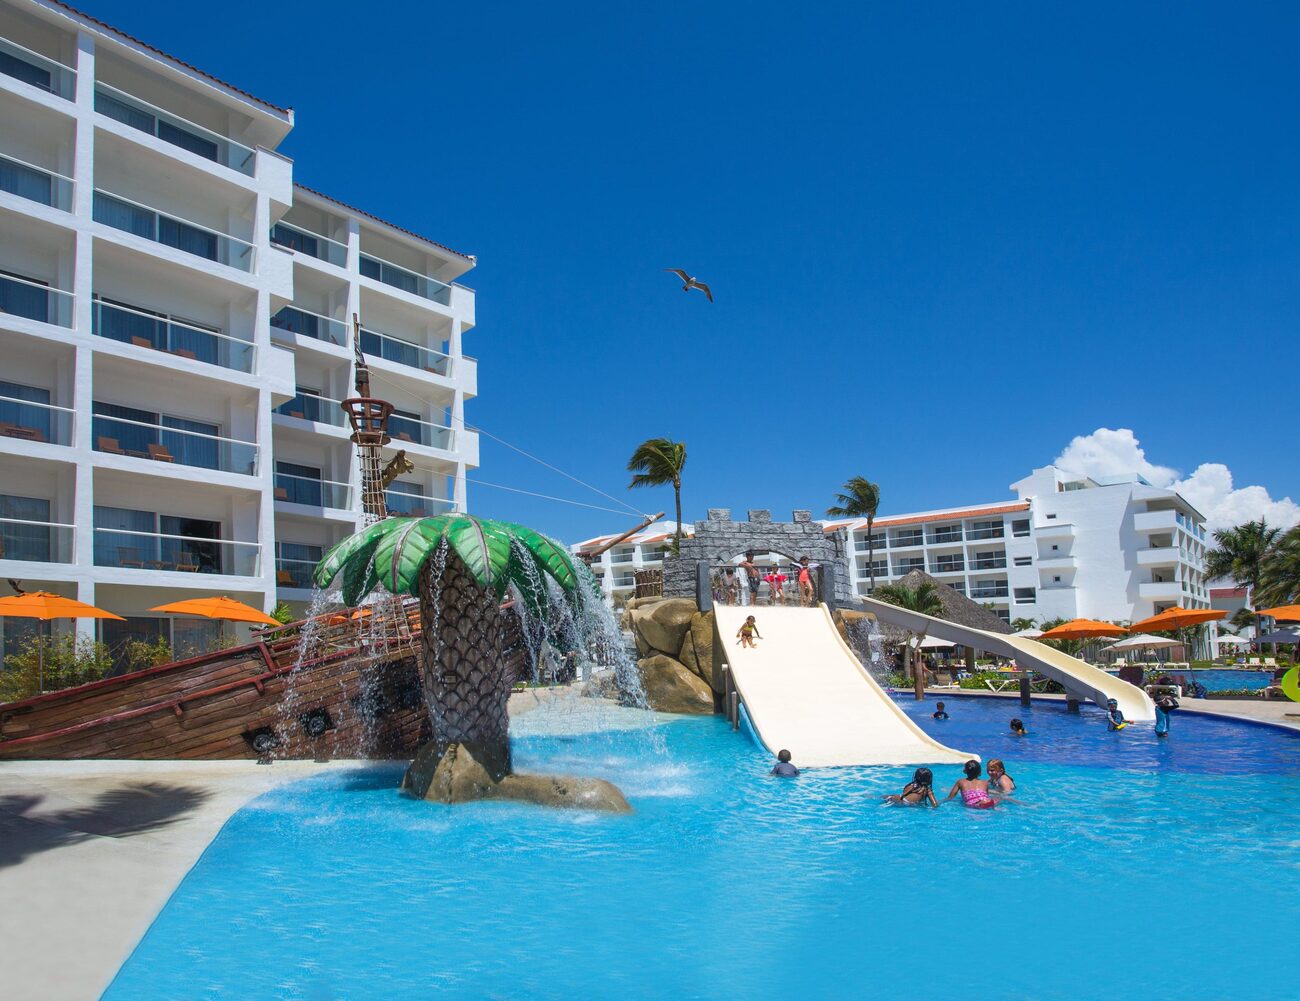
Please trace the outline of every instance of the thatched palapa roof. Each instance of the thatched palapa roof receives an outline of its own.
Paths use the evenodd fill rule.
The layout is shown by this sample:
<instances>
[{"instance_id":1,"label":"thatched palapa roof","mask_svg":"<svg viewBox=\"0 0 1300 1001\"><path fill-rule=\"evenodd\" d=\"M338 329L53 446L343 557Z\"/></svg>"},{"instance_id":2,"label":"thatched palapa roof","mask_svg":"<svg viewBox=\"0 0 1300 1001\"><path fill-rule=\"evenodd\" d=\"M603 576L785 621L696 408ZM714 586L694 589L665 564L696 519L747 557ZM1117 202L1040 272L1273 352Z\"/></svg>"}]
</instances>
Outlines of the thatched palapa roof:
<instances>
[{"instance_id":1,"label":"thatched palapa roof","mask_svg":"<svg viewBox=\"0 0 1300 1001\"><path fill-rule=\"evenodd\" d=\"M1010 634L1012 630L1009 624L977 602L956 591L951 587L921 570L912 570L896 583L914 589L924 582L933 584L942 608L938 617L963 625L998 634ZM887 639L896 642L903 638L904 632L881 622L881 629Z\"/></svg>"}]
</instances>

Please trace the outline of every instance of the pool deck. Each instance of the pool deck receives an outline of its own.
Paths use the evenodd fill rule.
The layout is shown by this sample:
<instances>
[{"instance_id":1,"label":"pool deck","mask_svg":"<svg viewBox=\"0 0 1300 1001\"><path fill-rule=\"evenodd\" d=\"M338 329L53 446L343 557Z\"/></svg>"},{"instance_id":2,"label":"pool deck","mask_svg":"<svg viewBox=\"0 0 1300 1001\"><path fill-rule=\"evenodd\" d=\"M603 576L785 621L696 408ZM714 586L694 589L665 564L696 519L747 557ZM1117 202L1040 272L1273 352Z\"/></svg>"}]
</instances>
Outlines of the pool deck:
<instances>
[{"instance_id":1,"label":"pool deck","mask_svg":"<svg viewBox=\"0 0 1300 1001\"><path fill-rule=\"evenodd\" d=\"M359 762L280 762L268 767L249 761L38 761L0 763L0 924L0 960L6 1001L90 1001L97 1000L185 875L228 819L247 802L280 784ZM587 700L580 710L554 692L532 690L512 698L511 714L522 734L652 725L660 716ZM1181 710L1265 722L1300 731L1300 704L1259 700L1183 700ZM962 696L1016 700L1016 694L929 689L928 699Z\"/></svg>"}]
</instances>

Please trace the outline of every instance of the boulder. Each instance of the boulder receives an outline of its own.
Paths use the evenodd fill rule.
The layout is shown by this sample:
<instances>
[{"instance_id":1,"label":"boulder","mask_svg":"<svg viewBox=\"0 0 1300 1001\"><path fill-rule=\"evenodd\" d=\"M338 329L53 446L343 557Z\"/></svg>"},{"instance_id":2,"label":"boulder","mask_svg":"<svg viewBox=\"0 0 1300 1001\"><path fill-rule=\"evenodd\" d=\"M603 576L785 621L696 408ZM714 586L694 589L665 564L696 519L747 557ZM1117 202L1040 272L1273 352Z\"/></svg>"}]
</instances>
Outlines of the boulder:
<instances>
[{"instance_id":1,"label":"boulder","mask_svg":"<svg viewBox=\"0 0 1300 1001\"><path fill-rule=\"evenodd\" d=\"M444 747L430 742L421 748L402 779L402 789L416 798L449 804L491 799L522 801L547 806L625 813L632 811L618 787L602 779L562 776L520 775L509 772L499 753L489 749L466 744L454 744Z\"/></svg>"},{"instance_id":2,"label":"boulder","mask_svg":"<svg viewBox=\"0 0 1300 1001\"><path fill-rule=\"evenodd\" d=\"M712 714L714 710L713 689L683 664L672 657L657 653L638 662L647 701L650 708L656 711L683 714Z\"/></svg>"},{"instance_id":3,"label":"boulder","mask_svg":"<svg viewBox=\"0 0 1300 1001\"><path fill-rule=\"evenodd\" d=\"M652 649L673 656L681 649L683 637L689 629L692 616L699 612L695 600L683 598L661 599L653 604L639 606L631 612L634 633Z\"/></svg>"},{"instance_id":4,"label":"boulder","mask_svg":"<svg viewBox=\"0 0 1300 1001\"><path fill-rule=\"evenodd\" d=\"M702 613L696 613L692 618L690 626L690 634L693 644L693 650L696 663L693 670L718 693L722 692L721 680L716 677L714 663L714 636L715 628L713 611Z\"/></svg>"}]
</instances>

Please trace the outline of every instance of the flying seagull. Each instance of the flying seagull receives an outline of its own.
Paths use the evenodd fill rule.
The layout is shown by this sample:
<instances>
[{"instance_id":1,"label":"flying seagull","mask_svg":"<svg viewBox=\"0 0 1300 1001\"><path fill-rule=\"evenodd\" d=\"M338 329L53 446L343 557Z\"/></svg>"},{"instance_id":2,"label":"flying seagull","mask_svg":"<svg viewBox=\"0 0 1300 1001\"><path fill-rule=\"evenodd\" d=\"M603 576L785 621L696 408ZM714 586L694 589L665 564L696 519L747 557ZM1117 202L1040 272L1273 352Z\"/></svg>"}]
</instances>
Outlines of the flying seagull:
<instances>
[{"instance_id":1,"label":"flying seagull","mask_svg":"<svg viewBox=\"0 0 1300 1001\"><path fill-rule=\"evenodd\" d=\"M683 291L688 291L692 289L702 290L710 302L714 301L711 291L708 285L694 277L688 275L683 269L664 269L665 271L676 274L683 282Z\"/></svg>"}]
</instances>

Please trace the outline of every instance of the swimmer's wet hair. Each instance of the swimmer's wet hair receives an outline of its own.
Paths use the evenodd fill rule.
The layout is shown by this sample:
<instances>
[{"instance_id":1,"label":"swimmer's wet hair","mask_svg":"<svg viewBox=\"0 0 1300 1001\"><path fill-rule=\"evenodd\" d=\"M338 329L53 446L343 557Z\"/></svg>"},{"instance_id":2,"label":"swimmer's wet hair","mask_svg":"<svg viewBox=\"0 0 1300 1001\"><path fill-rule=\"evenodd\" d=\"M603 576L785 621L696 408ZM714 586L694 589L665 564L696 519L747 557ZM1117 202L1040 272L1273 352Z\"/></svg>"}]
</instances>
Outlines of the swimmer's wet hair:
<instances>
[{"instance_id":1,"label":"swimmer's wet hair","mask_svg":"<svg viewBox=\"0 0 1300 1001\"><path fill-rule=\"evenodd\" d=\"M916 768L913 779L913 785L920 787L930 787L933 781L933 777L931 769L924 767Z\"/></svg>"},{"instance_id":2,"label":"swimmer's wet hair","mask_svg":"<svg viewBox=\"0 0 1300 1001\"><path fill-rule=\"evenodd\" d=\"M1012 718L1010 722L1010 728L1014 731L1024 730L1024 723L1018 718Z\"/></svg>"},{"instance_id":3,"label":"swimmer's wet hair","mask_svg":"<svg viewBox=\"0 0 1300 1001\"><path fill-rule=\"evenodd\" d=\"M964 766L965 775L967 779L977 779L981 773L981 766L979 761L973 759L966 762Z\"/></svg>"},{"instance_id":4,"label":"swimmer's wet hair","mask_svg":"<svg viewBox=\"0 0 1300 1001\"><path fill-rule=\"evenodd\" d=\"M777 756L779 761L784 762L789 762L792 757L791 752L787 749L780 749Z\"/></svg>"}]
</instances>

